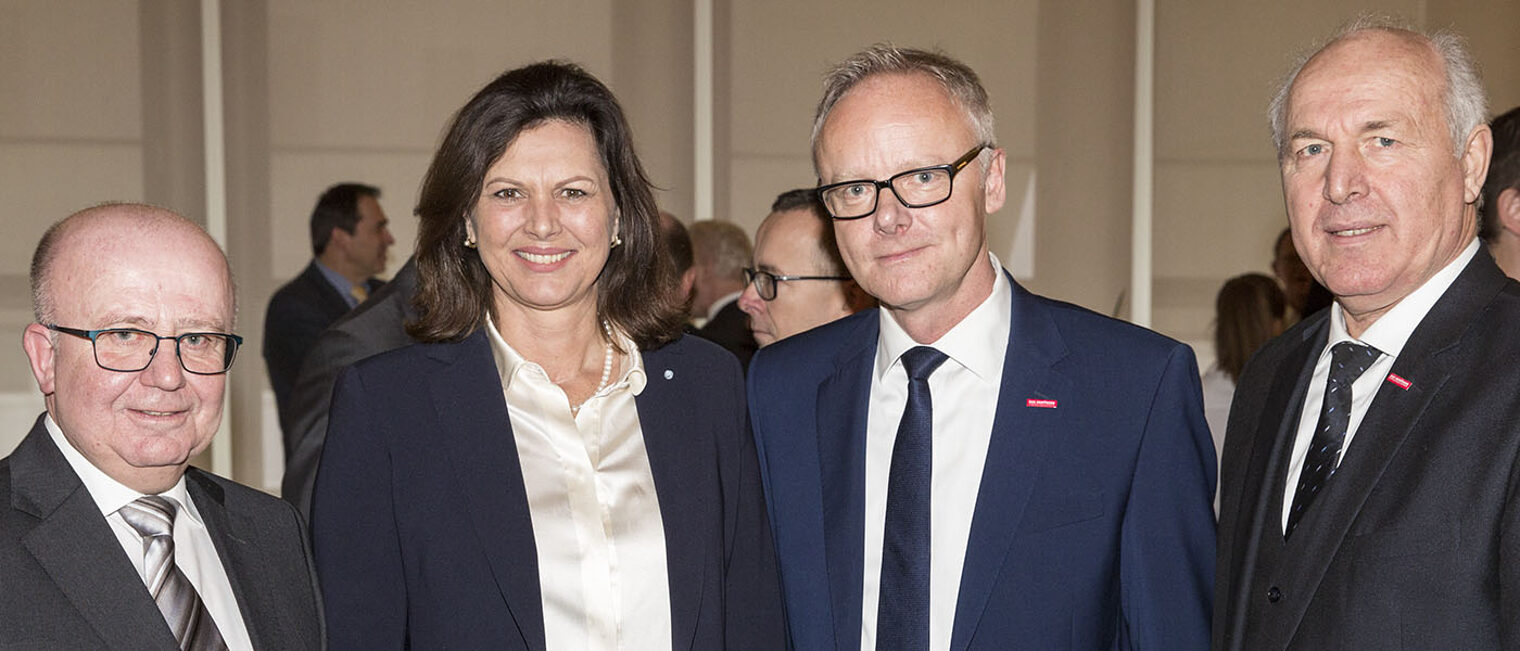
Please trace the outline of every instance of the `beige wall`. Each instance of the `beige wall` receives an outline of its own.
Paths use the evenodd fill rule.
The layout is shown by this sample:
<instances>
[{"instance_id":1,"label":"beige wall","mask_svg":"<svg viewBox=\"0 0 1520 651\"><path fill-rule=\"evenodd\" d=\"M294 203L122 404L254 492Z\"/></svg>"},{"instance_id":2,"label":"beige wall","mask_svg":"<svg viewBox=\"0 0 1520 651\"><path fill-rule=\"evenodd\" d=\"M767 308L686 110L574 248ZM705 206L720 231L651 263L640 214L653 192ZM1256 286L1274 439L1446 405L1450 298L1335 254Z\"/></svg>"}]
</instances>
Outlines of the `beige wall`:
<instances>
[{"instance_id":1,"label":"beige wall","mask_svg":"<svg viewBox=\"0 0 1520 651\"><path fill-rule=\"evenodd\" d=\"M993 97L1000 144L1008 151L1009 202L989 225L993 247L1032 289L1110 313L1130 285L1135 3L1117 1L977 0L934 7L899 0L834 2L714 0L715 215L694 214L693 0L436 1L425 3L377 3L354 0L225 0L221 2L229 249L240 283L240 332L251 341L233 375L231 421L236 477L271 488L280 471L261 356L262 312L270 294L310 257L304 222L317 193L330 183L349 179L379 184L397 237L392 266L408 256L416 229L411 214L418 183L447 119L476 89L502 70L548 56L573 59L603 78L622 98L662 205L684 217L730 219L753 229L778 191L814 183L807 138L821 74L830 63L876 40L942 48L976 67ZM17 341L30 317L25 275L32 246L48 223L85 205L108 199L150 200L205 218L198 0L0 0L0 201L5 237L0 239L0 325L13 343L0 349L0 428L0 451L6 450L40 405ZM1520 103L1520 3L1504 0L1372 0L1356 3L1157 0L1155 75L1155 327L1196 344L1206 360L1213 292L1227 276L1266 268L1269 241L1283 223L1281 195L1262 113L1274 81L1294 54L1360 8L1402 14L1425 26L1451 25L1467 34L1484 66L1496 110Z\"/></svg>"}]
</instances>

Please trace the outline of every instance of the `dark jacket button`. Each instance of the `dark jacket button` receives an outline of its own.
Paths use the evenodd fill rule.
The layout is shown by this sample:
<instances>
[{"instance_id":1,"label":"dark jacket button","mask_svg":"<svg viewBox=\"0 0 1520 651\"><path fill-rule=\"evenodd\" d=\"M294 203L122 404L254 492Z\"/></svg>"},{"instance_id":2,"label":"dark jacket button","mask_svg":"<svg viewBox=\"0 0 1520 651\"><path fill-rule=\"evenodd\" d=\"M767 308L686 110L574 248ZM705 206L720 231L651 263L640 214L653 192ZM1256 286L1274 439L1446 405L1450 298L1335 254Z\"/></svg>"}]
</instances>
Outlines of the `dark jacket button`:
<instances>
[{"instance_id":1,"label":"dark jacket button","mask_svg":"<svg viewBox=\"0 0 1520 651\"><path fill-rule=\"evenodd\" d=\"M1280 601L1282 596L1281 590L1276 586L1271 586L1267 592L1267 597L1270 603L1276 603Z\"/></svg>"}]
</instances>

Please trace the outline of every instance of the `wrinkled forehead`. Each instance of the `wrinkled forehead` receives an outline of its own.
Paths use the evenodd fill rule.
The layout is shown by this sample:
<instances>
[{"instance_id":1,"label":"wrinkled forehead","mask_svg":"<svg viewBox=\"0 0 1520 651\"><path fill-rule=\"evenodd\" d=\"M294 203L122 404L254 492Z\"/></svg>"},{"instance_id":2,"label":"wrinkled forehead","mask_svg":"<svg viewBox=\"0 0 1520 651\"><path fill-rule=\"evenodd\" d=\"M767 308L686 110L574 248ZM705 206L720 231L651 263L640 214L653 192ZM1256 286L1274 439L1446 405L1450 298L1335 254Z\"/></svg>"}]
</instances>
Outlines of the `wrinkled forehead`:
<instances>
[{"instance_id":1,"label":"wrinkled forehead","mask_svg":"<svg viewBox=\"0 0 1520 651\"><path fill-rule=\"evenodd\" d=\"M1295 80L1289 98L1290 116L1295 104L1302 101L1308 93L1319 95L1394 88L1418 93L1421 100L1438 100L1446 86L1440 55L1429 42L1417 34L1384 30L1369 30L1347 36L1318 52L1305 64Z\"/></svg>"},{"instance_id":2,"label":"wrinkled forehead","mask_svg":"<svg viewBox=\"0 0 1520 651\"><path fill-rule=\"evenodd\" d=\"M91 328L105 320L159 327L200 326L219 329L232 327L234 309L232 284L225 259L216 245L202 232L187 225L169 224L115 224L107 222L82 225L64 235L49 273L49 286L59 318L70 317L92 320Z\"/></svg>"}]
</instances>

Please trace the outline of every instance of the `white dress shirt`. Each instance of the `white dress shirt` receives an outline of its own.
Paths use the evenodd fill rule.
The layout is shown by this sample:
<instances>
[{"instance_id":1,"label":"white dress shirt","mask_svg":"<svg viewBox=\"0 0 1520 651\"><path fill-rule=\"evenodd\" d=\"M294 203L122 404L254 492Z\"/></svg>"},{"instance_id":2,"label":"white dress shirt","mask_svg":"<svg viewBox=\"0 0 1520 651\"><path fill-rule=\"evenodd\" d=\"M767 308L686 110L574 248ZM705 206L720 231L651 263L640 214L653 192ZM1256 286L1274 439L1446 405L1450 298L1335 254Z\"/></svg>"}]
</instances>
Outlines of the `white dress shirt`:
<instances>
[{"instance_id":1,"label":"white dress shirt","mask_svg":"<svg viewBox=\"0 0 1520 651\"><path fill-rule=\"evenodd\" d=\"M1011 324L1011 288L995 255L989 255L996 279L990 296L931 346L949 357L929 378L932 407L930 649L948 649L971 524L991 436ZM864 562L861 649L874 651L889 472L897 430L906 405L908 378L899 357L918 344L897 324L888 310L880 310L880 326L867 425L864 518Z\"/></svg>"},{"instance_id":2,"label":"white dress shirt","mask_svg":"<svg viewBox=\"0 0 1520 651\"><path fill-rule=\"evenodd\" d=\"M159 495L174 503L177 508L173 529L174 562L196 590L230 651L252 651L251 640L227 575L202 517L187 492L182 475L172 488ZM122 518L118 510L145 495L123 485L96 467L71 445L49 414L45 419L45 425L53 441L78 476L111 528L122 548L147 586L144 559L146 543L143 537Z\"/></svg>"},{"instance_id":3,"label":"white dress shirt","mask_svg":"<svg viewBox=\"0 0 1520 651\"><path fill-rule=\"evenodd\" d=\"M618 335L620 349L635 353L624 356L611 384L594 394L573 414L567 396L539 364L526 360L505 341L490 321L487 329L501 379L528 500L536 548L547 649L619 650L672 648L671 615L663 524L635 401L647 379L635 344L625 336Z\"/></svg>"},{"instance_id":4,"label":"white dress shirt","mask_svg":"<svg viewBox=\"0 0 1520 651\"><path fill-rule=\"evenodd\" d=\"M1307 389L1286 477L1281 522L1284 532L1296 492L1297 485L1322 408L1331 359L1331 348L1337 343L1348 341L1371 346L1382 354L1352 385L1352 402L1348 428L1337 464L1345 457L1375 395L1389 379L1390 370L1413 332L1477 252L1479 242L1475 238L1456 258L1381 316L1357 338L1351 337L1346 328L1344 315L1338 302L1331 308L1329 333L1326 345L1320 353ZM1421 378L1406 378L1417 383Z\"/></svg>"}]
</instances>

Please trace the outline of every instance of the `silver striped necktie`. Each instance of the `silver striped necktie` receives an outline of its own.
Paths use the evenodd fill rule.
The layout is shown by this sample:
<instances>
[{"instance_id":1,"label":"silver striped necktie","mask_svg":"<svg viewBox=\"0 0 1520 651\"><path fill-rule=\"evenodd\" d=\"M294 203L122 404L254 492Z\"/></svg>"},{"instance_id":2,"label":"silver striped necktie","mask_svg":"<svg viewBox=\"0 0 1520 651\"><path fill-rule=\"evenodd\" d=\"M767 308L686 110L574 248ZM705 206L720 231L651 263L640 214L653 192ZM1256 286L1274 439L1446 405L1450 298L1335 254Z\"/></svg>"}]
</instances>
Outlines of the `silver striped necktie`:
<instances>
[{"instance_id":1,"label":"silver striped necktie","mask_svg":"<svg viewBox=\"0 0 1520 651\"><path fill-rule=\"evenodd\" d=\"M226 646L215 623L192 585L174 561L173 523L177 508L168 500L159 496L144 496L121 508L119 512L124 520L145 539L144 566L148 589L182 650L207 651L226 650Z\"/></svg>"}]
</instances>

